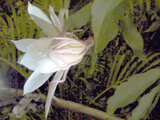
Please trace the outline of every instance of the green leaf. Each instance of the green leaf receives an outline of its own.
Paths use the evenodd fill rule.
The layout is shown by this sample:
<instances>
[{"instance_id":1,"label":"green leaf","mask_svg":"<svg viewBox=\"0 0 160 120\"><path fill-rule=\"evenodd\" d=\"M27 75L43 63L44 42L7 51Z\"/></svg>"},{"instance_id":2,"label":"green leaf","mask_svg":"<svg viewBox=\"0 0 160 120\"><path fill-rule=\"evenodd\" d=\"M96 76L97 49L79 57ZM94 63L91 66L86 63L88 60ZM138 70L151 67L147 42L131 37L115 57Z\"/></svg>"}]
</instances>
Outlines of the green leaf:
<instances>
[{"instance_id":1,"label":"green leaf","mask_svg":"<svg viewBox=\"0 0 160 120\"><path fill-rule=\"evenodd\" d=\"M156 80L160 78L160 69L152 69L148 71L147 72L133 75L132 76L128 78L128 81L123 83L118 86L113 96L109 98L108 103L107 109L107 113L111 115L114 114L115 110L118 108L123 107L135 101L143 92L155 82L156 82Z\"/></svg>"},{"instance_id":2,"label":"green leaf","mask_svg":"<svg viewBox=\"0 0 160 120\"><path fill-rule=\"evenodd\" d=\"M148 113L150 114L152 111L156 106L159 100L160 96L160 94L157 95L156 95L150 108ZM160 93L160 91L158 92Z\"/></svg>"},{"instance_id":3,"label":"green leaf","mask_svg":"<svg viewBox=\"0 0 160 120\"><path fill-rule=\"evenodd\" d=\"M127 9L130 9L129 6L126 5L126 2L123 2L117 6L113 11L114 16L113 17L114 21L118 23L120 21L123 19L124 15L125 14Z\"/></svg>"},{"instance_id":4,"label":"green leaf","mask_svg":"<svg viewBox=\"0 0 160 120\"><path fill-rule=\"evenodd\" d=\"M153 22L152 25L144 32L153 32L157 30L160 26L160 23L157 21Z\"/></svg>"},{"instance_id":5,"label":"green leaf","mask_svg":"<svg viewBox=\"0 0 160 120\"><path fill-rule=\"evenodd\" d=\"M154 100L157 93L160 92L160 85L158 85L158 86L154 88L151 92L143 96L140 101L137 107L133 110L132 115L129 119L130 120L139 120L143 118L147 115L148 111L152 111L150 110L153 103L152 103Z\"/></svg>"},{"instance_id":6,"label":"green leaf","mask_svg":"<svg viewBox=\"0 0 160 120\"><path fill-rule=\"evenodd\" d=\"M113 17L113 13L108 14L105 18L104 21L105 22L101 25L103 26L100 31L100 36L98 37L98 41L95 37L95 51L98 53L102 51L108 44L109 42L115 38L118 33L118 26L114 21L112 15Z\"/></svg>"},{"instance_id":7,"label":"green leaf","mask_svg":"<svg viewBox=\"0 0 160 120\"><path fill-rule=\"evenodd\" d=\"M123 0L95 0L92 6L91 12L92 14L92 18L91 23L92 21L92 27L94 34L95 45L94 48L94 59L92 61L92 74L94 70L94 66L97 60L97 54L103 50L111 40L115 38L118 32L118 27L116 23L115 24L114 15L115 15L113 11Z\"/></svg>"},{"instance_id":8,"label":"green leaf","mask_svg":"<svg viewBox=\"0 0 160 120\"><path fill-rule=\"evenodd\" d=\"M124 28L123 33L122 33L125 40L130 47L131 47L135 54L136 55L141 59L145 58L144 54L143 53L143 49L144 45L142 36L141 35L138 31L136 27L131 21L129 17L126 17L122 20L124 20Z\"/></svg>"},{"instance_id":9,"label":"green leaf","mask_svg":"<svg viewBox=\"0 0 160 120\"><path fill-rule=\"evenodd\" d=\"M73 29L74 28L80 28L85 25L90 21L91 15L91 7L92 3L90 3L88 4L78 11L70 16L69 15L69 19L65 20L65 28Z\"/></svg>"},{"instance_id":10,"label":"green leaf","mask_svg":"<svg viewBox=\"0 0 160 120\"><path fill-rule=\"evenodd\" d=\"M92 6L92 11L91 9L92 15L92 28L94 33L95 43L95 47L96 53L97 53L103 50L109 42L110 41L117 35L118 31L118 26L114 23L112 15L113 15L112 12L123 0L95 0Z\"/></svg>"}]
</instances>

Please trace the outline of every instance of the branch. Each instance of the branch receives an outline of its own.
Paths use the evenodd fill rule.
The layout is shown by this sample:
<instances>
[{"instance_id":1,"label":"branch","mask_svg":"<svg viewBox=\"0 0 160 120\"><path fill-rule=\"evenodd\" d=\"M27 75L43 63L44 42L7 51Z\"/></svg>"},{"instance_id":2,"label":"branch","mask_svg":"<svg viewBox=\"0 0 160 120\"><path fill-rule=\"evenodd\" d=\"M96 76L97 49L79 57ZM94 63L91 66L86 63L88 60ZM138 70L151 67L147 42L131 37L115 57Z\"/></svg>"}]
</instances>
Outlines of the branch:
<instances>
[{"instance_id":1,"label":"branch","mask_svg":"<svg viewBox=\"0 0 160 120\"><path fill-rule=\"evenodd\" d=\"M70 101L61 99L54 96L53 99L52 105L53 103L53 105L57 105L64 108L74 111L79 112L93 116L104 120L123 120L123 119L116 117L108 115L107 114L106 112L101 111L94 108L93 108L80 104Z\"/></svg>"},{"instance_id":2,"label":"branch","mask_svg":"<svg viewBox=\"0 0 160 120\"><path fill-rule=\"evenodd\" d=\"M93 108L80 104L70 101L59 98L58 98L54 96L53 98L52 105L58 105L60 107L64 107L62 108L68 109L73 111L82 113L86 114L99 118L103 120L125 120L117 117L116 117L108 115L107 114L106 112L101 111L94 108ZM15 95L15 94L19 96L22 96L23 95L23 91L19 89L15 89L11 88L2 87L1 86L0 91L5 91L6 93L6 91L10 94ZM37 94L40 96L40 101L45 102L46 98L46 96L40 93L41 94Z\"/></svg>"}]
</instances>

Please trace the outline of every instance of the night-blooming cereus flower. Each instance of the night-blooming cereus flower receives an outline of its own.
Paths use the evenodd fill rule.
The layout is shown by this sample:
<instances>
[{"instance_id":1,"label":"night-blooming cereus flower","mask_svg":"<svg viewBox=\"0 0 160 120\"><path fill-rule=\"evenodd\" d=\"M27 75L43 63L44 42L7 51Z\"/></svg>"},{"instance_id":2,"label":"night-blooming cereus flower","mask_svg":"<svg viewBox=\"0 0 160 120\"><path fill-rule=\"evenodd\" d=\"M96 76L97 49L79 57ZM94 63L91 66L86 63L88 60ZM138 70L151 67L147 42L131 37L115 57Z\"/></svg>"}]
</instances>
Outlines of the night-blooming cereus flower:
<instances>
[{"instance_id":1,"label":"night-blooming cereus flower","mask_svg":"<svg viewBox=\"0 0 160 120\"><path fill-rule=\"evenodd\" d=\"M49 9L51 21L45 13L35 6L29 3L28 6L28 12L33 20L43 31L48 37L37 39L39 40L33 39L22 39L17 41L11 40L15 44L16 48L25 53L19 60L18 62L22 65L23 65L34 72L30 75L24 86L24 94L26 94L32 92L38 88L45 83L54 72L56 72L56 73L53 79L50 84L47 98L46 107L46 118L48 113L51 102L52 97L59 82L61 82L65 80L68 71L70 67L74 65L79 63L87 52L93 45L93 40L94 39L90 38L84 41L82 41L78 39L71 33L65 33L63 30L63 24L64 15L68 16L68 11L64 9L60 10L59 17L55 14L54 10L50 5Z\"/></svg>"}]
</instances>

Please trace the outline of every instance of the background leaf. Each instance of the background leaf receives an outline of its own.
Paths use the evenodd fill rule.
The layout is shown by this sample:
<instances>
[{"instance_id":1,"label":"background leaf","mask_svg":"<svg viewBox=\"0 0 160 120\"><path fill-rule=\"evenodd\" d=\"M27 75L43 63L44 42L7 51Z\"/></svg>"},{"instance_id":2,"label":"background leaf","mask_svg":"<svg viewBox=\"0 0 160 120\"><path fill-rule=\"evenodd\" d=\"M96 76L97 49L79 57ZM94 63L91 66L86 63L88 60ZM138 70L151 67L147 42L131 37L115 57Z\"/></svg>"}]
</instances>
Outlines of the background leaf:
<instances>
[{"instance_id":1,"label":"background leaf","mask_svg":"<svg viewBox=\"0 0 160 120\"><path fill-rule=\"evenodd\" d=\"M155 98L156 94L158 94L159 91L160 93L160 85L158 85L158 86L154 88L154 89L150 91L151 92L145 95L141 98L139 103L137 107L133 110L132 115L129 119L130 120L139 120L145 117L150 110L151 109L151 105L152 105Z\"/></svg>"},{"instance_id":2,"label":"background leaf","mask_svg":"<svg viewBox=\"0 0 160 120\"><path fill-rule=\"evenodd\" d=\"M117 26L112 19L112 15L111 12L124 0L95 0L92 6L92 11L91 9L92 15L92 27L94 35L95 41L95 49L96 53L97 53L103 50L109 42L109 41L113 39L117 33L118 30Z\"/></svg>"},{"instance_id":3,"label":"background leaf","mask_svg":"<svg viewBox=\"0 0 160 120\"><path fill-rule=\"evenodd\" d=\"M92 3L90 3L88 4L78 11L70 16L69 15L69 19L65 20L65 28L73 29L74 28L80 28L85 25L90 21L91 15L91 7Z\"/></svg>"},{"instance_id":4,"label":"background leaf","mask_svg":"<svg viewBox=\"0 0 160 120\"><path fill-rule=\"evenodd\" d=\"M113 18L114 12L113 14L114 9L124 0L95 0L92 6L91 10L92 18L91 22L94 35L94 41L95 39L94 46L94 53L92 55L92 66L91 71L90 73L92 74L95 68L95 66L98 56L97 58L97 54L103 50L111 40L115 38L118 32L118 27Z\"/></svg>"},{"instance_id":5,"label":"background leaf","mask_svg":"<svg viewBox=\"0 0 160 120\"><path fill-rule=\"evenodd\" d=\"M96 38L95 41L95 51L98 53L104 49L108 44L109 42L115 38L118 33L118 27L116 23L114 21L112 16L114 15L112 12L110 13L106 16L102 25L103 26L100 31L100 35L97 42Z\"/></svg>"},{"instance_id":6,"label":"background leaf","mask_svg":"<svg viewBox=\"0 0 160 120\"><path fill-rule=\"evenodd\" d=\"M153 32L157 30L159 27L160 29L160 22L156 21L152 23L152 25L144 32Z\"/></svg>"},{"instance_id":7,"label":"background leaf","mask_svg":"<svg viewBox=\"0 0 160 120\"><path fill-rule=\"evenodd\" d=\"M124 20L124 28L123 33L122 33L124 38L128 45L132 48L134 52L138 57L143 59L144 58L143 49L144 45L142 36L141 35L138 31L136 27L131 21L129 17L125 17Z\"/></svg>"},{"instance_id":8,"label":"background leaf","mask_svg":"<svg viewBox=\"0 0 160 120\"><path fill-rule=\"evenodd\" d=\"M132 76L128 78L128 81L123 83L118 86L113 96L109 98L108 102L107 111L108 114L114 114L115 110L118 108L123 107L135 101L139 96L140 95L150 86L158 79L160 78L160 69L152 69L144 73L132 75Z\"/></svg>"}]
</instances>

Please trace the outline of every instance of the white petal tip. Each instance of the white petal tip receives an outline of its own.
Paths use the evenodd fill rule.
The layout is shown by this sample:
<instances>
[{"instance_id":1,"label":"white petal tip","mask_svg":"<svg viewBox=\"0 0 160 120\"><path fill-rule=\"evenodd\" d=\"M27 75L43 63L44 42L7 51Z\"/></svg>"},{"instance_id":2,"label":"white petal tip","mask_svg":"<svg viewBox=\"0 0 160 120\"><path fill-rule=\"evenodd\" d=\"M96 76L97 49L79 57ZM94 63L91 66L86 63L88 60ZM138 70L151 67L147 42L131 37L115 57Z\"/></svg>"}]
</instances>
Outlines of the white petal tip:
<instances>
[{"instance_id":1,"label":"white petal tip","mask_svg":"<svg viewBox=\"0 0 160 120\"><path fill-rule=\"evenodd\" d=\"M9 40L13 43L16 43L16 41L14 40Z\"/></svg>"},{"instance_id":2,"label":"white petal tip","mask_svg":"<svg viewBox=\"0 0 160 120\"><path fill-rule=\"evenodd\" d=\"M30 2L28 0L28 5L30 5Z\"/></svg>"},{"instance_id":3,"label":"white petal tip","mask_svg":"<svg viewBox=\"0 0 160 120\"><path fill-rule=\"evenodd\" d=\"M26 94L30 93L30 91L26 91L24 88L23 95L27 95Z\"/></svg>"},{"instance_id":4,"label":"white petal tip","mask_svg":"<svg viewBox=\"0 0 160 120\"><path fill-rule=\"evenodd\" d=\"M28 12L30 12L30 10L33 5L28 1Z\"/></svg>"},{"instance_id":5,"label":"white petal tip","mask_svg":"<svg viewBox=\"0 0 160 120\"><path fill-rule=\"evenodd\" d=\"M29 93L33 92L33 89L31 92L31 90L28 86L27 87L25 83L23 90L23 95L25 95Z\"/></svg>"},{"instance_id":6,"label":"white petal tip","mask_svg":"<svg viewBox=\"0 0 160 120\"><path fill-rule=\"evenodd\" d=\"M54 9L50 4L49 6L49 11L54 14L55 14Z\"/></svg>"},{"instance_id":7,"label":"white petal tip","mask_svg":"<svg viewBox=\"0 0 160 120\"><path fill-rule=\"evenodd\" d=\"M24 96L28 93L23 93L23 97Z\"/></svg>"},{"instance_id":8,"label":"white petal tip","mask_svg":"<svg viewBox=\"0 0 160 120\"><path fill-rule=\"evenodd\" d=\"M29 93L30 92L23 91L23 96Z\"/></svg>"},{"instance_id":9,"label":"white petal tip","mask_svg":"<svg viewBox=\"0 0 160 120\"><path fill-rule=\"evenodd\" d=\"M34 92L34 90L29 90L24 87L23 94L24 95L28 94L32 92Z\"/></svg>"},{"instance_id":10,"label":"white petal tip","mask_svg":"<svg viewBox=\"0 0 160 120\"><path fill-rule=\"evenodd\" d=\"M37 13L37 9L39 9L39 8L33 5L29 2L28 3L28 13L31 15L35 15L35 10Z\"/></svg>"},{"instance_id":11,"label":"white petal tip","mask_svg":"<svg viewBox=\"0 0 160 120\"><path fill-rule=\"evenodd\" d=\"M49 10L54 10L52 6L50 4L49 6Z\"/></svg>"},{"instance_id":12,"label":"white petal tip","mask_svg":"<svg viewBox=\"0 0 160 120\"><path fill-rule=\"evenodd\" d=\"M30 14L30 10L33 5L28 1L28 11Z\"/></svg>"}]
</instances>

